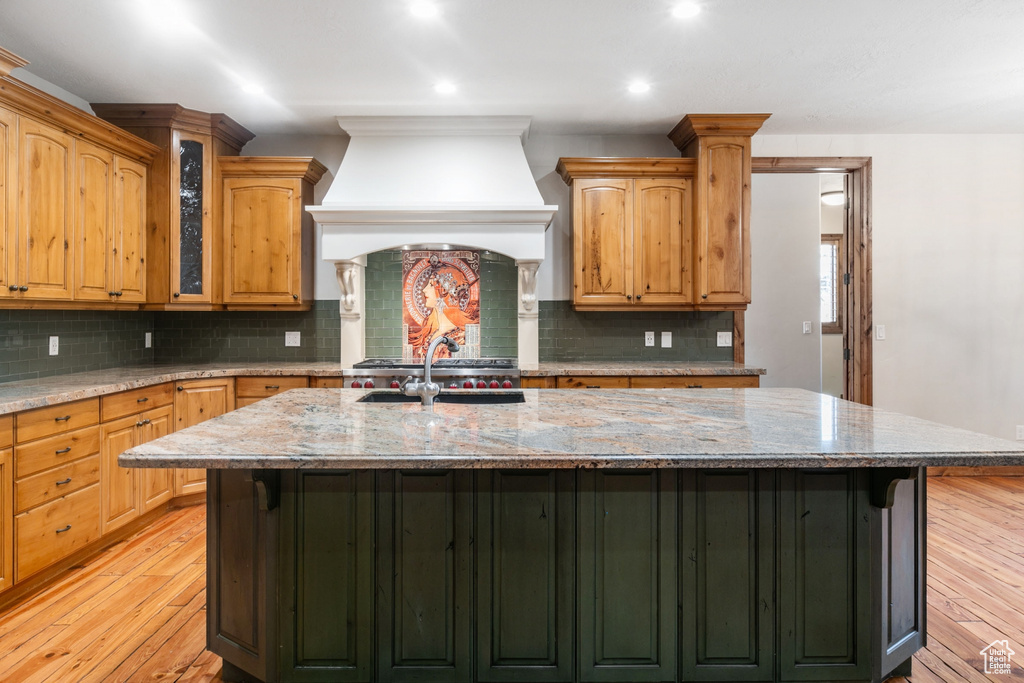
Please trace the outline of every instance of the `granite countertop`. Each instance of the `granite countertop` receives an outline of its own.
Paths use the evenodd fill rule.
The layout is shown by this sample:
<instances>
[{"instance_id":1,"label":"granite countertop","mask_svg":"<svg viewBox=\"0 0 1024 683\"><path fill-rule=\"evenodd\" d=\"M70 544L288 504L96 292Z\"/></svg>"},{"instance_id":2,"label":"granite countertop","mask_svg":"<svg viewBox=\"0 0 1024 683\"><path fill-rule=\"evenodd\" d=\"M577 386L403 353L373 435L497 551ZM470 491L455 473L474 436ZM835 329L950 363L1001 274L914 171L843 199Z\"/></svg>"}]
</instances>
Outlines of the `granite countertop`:
<instances>
[{"instance_id":1,"label":"granite countertop","mask_svg":"<svg viewBox=\"0 0 1024 683\"><path fill-rule=\"evenodd\" d=\"M674 376L715 375L719 376L752 375L766 375L765 369L752 367L732 362L691 361L567 361L565 362L541 362L537 369L521 371L521 377L576 376Z\"/></svg>"},{"instance_id":2,"label":"granite countertop","mask_svg":"<svg viewBox=\"0 0 1024 683\"><path fill-rule=\"evenodd\" d=\"M415 403L373 404L356 402L366 392L348 389L301 389L289 391L127 451L118 458L121 465L131 467L258 468L305 469L667 467L883 467L1024 465L1024 445L845 401L799 389L605 390L598 392L559 390L524 390L525 403L504 405L436 404L432 412Z\"/></svg>"},{"instance_id":3,"label":"granite countertop","mask_svg":"<svg viewBox=\"0 0 1024 683\"><path fill-rule=\"evenodd\" d=\"M181 364L132 366L69 374L0 384L0 415L51 405L84 399L157 384L169 381L238 376L285 376L289 375L342 376L343 372L337 362L264 362L260 363Z\"/></svg>"}]
</instances>

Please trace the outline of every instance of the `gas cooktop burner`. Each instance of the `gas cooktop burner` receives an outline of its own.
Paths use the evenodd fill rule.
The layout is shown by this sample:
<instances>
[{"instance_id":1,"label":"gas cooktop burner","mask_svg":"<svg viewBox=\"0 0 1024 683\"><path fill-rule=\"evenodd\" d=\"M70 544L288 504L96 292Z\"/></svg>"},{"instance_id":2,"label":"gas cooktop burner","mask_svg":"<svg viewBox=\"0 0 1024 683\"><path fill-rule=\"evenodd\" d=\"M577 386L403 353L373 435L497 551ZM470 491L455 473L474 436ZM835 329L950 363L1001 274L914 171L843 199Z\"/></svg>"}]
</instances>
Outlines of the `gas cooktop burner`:
<instances>
[{"instance_id":1,"label":"gas cooktop burner","mask_svg":"<svg viewBox=\"0 0 1024 683\"><path fill-rule=\"evenodd\" d=\"M446 358L437 360L432 363L433 368L453 367L457 368L506 369L513 370L516 366L515 360L506 358L480 358L474 359L464 358ZM403 370L408 369L422 369L423 362L409 363L396 359L368 359L353 365L354 369L374 368Z\"/></svg>"}]
</instances>

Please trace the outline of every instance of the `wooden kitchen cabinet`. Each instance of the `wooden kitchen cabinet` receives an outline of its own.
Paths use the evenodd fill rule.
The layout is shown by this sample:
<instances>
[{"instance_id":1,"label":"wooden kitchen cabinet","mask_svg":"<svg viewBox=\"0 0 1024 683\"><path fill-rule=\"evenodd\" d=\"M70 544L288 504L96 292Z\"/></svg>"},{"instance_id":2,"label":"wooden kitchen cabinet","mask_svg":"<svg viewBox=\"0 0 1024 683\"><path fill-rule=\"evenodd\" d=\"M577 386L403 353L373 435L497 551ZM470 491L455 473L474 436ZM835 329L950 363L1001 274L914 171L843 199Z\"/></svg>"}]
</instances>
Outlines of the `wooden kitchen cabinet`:
<instances>
[{"instance_id":1,"label":"wooden kitchen cabinet","mask_svg":"<svg viewBox=\"0 0 1024 683\"><path fill-rule=\"evenodd\" d=\"M697 161L694 222L696 294L701 304L731 306L749 304L751 300L750 239L749 231L750 213L751 139L770 115L762 114L713 115L688 115L681 120L668 136L684 156L695 156Z\"/></svg>"},{"instance_id":2,"label":"wooden kitchen cabinet","mask_svg":"<svg viewBox=\"0 0 1024 683\"><path fill-rule=\"evenodd\" d=\"M0 592L12 587L14 578L13 567L14 546L13 541L13 499L12 495L13 479L13 452L9 441L5 444L0 440L0 449Z\"/></svg>"},{"instance_id":3,"label":"wooden kitchen cabinet","mask_svg":"<svg viewBox=\"0 0 1024 683\"><path fill-rule=\"evenodd\" d=\"M233 378L199 380L181 381L176 384L174 400L175 430L192 426L235 409L235 390ZM203 492L206 488L206 469L184 468L175 471L174 497Z\"/></svg>"},{"instance_id":4,"label":"wooden kitchen cabinet","mask_svg":"<svg viewBox=\"0 0 1024 683\"><path fill-rule=\"evenodd\" d=\"M99 117L152 143L159 148L147 179L146 194L148 229L146 248L147 309L179 308L201 310L219 309L222 301L222 242L220 157L237 156L253 134L225 115L204 113L172 104L92 104Z\"/></svg>"},{"instance_id":5,"label":"wooden kitchen cabinet","mask_svg":"<svg viewBox=\"0 0 1024 683\"><path fill-rule=\"evenodd\" d=\"M13 246L14 230L17 220L17 198L14 182L16 175L16 114L0 107L0 301L15 296L15 292L8 288L12 283L10 278L15 275L13 268Z\"/></svg>"},{"instance_id":6,"label":"wooden kitchen cabinet","mask_svg":"<svg viewBox=\"0 0 1024 683\"><path fill-rule=\"evenodd\" d=\"M309 378L305 376L254 376L252 377L239 377L235 379L235 409L245 407L263 399L291 389L309 387Z\"/></svg>"},{"instance_id":7,"label":"wooden kitchen cabinet","mask_svg":"<svg viewBox=\"0 0 1024 683\"><path fill-rule=\"evenodd\" d=\"M286 308L310 307L313 297L313 272L314 227L312 217L303 208L313 202L313 188L327 169L312 157L227 157L219 160L223 182L223 302L228 305L275 305Z\"/></svg>"},{"instance_id":8,"label":"wooden kitchen cabinet","mask_svg":"<svg viewBox=\"0 0 1024 683\"><path fill-rule=\"evenodd\" d=\"M639 307L667 310L693 307L692 268L693 162L681 159L615 159L613 168L602 160L562 158L557 167L564 180L572 186L574 251L573 256L574 306L578 309L603 310L635 310ZM620 173L619 177L601 177L610 172Z\"/></svg>"},{"instance_id":9,"label":"wooden kitchen cabinet","mask_svg":"<svg viewBox=\"0 0 1024 683\"><path fill-rule=\"evenodd\" d=\"M661 389L684 388L757 388L759 384L759 375L650 375L638 376L577 375L573 376L549 376L525 377L521 379L521 388L550 389L558 388L562 389L585 388L593 389L604 388Z\"/></svg>"}]
</instances>

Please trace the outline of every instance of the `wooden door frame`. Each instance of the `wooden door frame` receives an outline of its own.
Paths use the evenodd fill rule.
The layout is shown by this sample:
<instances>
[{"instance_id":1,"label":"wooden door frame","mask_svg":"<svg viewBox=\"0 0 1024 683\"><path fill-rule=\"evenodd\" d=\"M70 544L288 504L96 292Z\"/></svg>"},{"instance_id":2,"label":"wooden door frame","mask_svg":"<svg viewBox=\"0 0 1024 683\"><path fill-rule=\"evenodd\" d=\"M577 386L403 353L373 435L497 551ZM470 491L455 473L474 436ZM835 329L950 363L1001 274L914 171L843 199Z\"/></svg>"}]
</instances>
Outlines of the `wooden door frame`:
<instances>
[{"instance_id":1,"label":"wooden door frame","mask_svg":"<svg viewBox=\"0 0 1024 683\"><path fill-rule=\"evenodd\" d=\"M848 400L867 405L873 404L872 358L872 278L871 157L752 157L752 173L844 173L848 175L848 195L846 225L844 232L845 267L850 276L843 329L844 349L849 349L849 358L844 360L845 394ZM743 312L736 312L734 328L736 362L743 362Z\"/></svg>"}]
</instances>

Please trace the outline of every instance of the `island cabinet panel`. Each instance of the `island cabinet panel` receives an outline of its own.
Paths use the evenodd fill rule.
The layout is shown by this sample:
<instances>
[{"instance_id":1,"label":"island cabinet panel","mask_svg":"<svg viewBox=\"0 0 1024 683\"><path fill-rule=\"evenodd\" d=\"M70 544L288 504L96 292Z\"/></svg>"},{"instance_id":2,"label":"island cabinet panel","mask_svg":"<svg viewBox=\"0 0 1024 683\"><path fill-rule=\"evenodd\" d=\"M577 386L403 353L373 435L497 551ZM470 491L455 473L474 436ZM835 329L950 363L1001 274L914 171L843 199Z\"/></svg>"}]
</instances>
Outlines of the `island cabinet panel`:
<instances>
[{"instance_id":1,"label":"island cabinet panel","mask_svg":"<svg viewBox=\"0 0 1024 683\"><path fill-rule=\"evenodd\" d=\"M925 536L926 528L926 475L921 469L916 479L901 481L897 484L891 508L872 508L872 515L879 518L872 523L872 531L877 530L872 539L874 561L873 594L877 595L878 612L872 619L878 630L876 636L879 661L873 665L873 673L883 679L909 660L916 651L924 646L926 627L926 603L924 589L926 578Z\"/></svg>"},{"instance_id":2,"label":"island cabinet panel","mask_svg":"<svg viewBox=\"0 0 1024 683\"><path fill-rule=\"evenodd\" d=\"M681 528L680 560L681 600L680 646L682 679L697 681L772 681L775 612L774 597L774 472L761 470L684 470L681 476L680 522Z\"/></svg>"},{"instance_id":3,"label":"island cabinet panel","mask_svg":"<svg viewBox=\"0 0 1024 683\"><path fill-rule=\"evenodd\" d=\"M416 470L381 473L378 483L378 598L377 606L378 648L377 681L462 682L472 679L471 638L471 574L472 472L467 470L451 471Z\"/></svg>"},{"instance_id":4,"label":"island cabinet panel","mask_svg":"<svg viewBox=\"0 0 1024 683\"><path fill-rule=\"evenodd\" d=\"M782 681L865 680L870 678L871 659L870 596L870 533L867 470L780 470L778 502L778 548L779 667Z\"/></svg>"},{"instance_id":5,"label":"island cabinet panel","mask_svg":"<svg viewBox=\"0 0 1024 683\"><path fill-rule=\"evenodd\" d=\"M675 655L677 638L677 473L673 470L584 470L579 473L578 607L579 615L580 681L675 681L677 676Z\"/></svg>"},{"instance_id":6,"label":"island cabinet panel","mask_svg":"<svg viewBox=\"0 0 1024 683\"><path fill-rule=\"evenodd\" d=\"M476 606L477 680L490 683L523 682L553 683L573 680L575 529L575 491L573 471L515 470L478 472L477 527L476 535L477 589Z\"/></svg>"},{"instance_id":7,"label":"island cabinet panel","mask_svg":"<svg viewBox=\"0 0 1024 683\"><path fill-rule=\"evenodd\" d=\"M277 641L277 621L274 601L277 584L277 568L278 511L261 510L252 472L247 470L210 470L207 504L208 527L207 616L207 647L224 658L226 673L235 667L264 681L277 679L277 652L270 644Z\"/></svg>"},{"instance_id":8,"label":"island cabinet panel","mask_svg":"<svg viewBox=\"0 0 1024 683\"><path fill-rule=\"evenodd\" d=\"M374 622L374 473L369 471L327 472L298 472L286 474L287 481L282 498L281 535L285 552L281 565L282 592L280 596L282 621L282 680L327 683L369 683L373 680Z\"/></svg>"}]
</instances>

